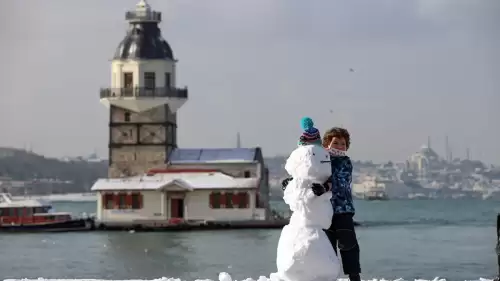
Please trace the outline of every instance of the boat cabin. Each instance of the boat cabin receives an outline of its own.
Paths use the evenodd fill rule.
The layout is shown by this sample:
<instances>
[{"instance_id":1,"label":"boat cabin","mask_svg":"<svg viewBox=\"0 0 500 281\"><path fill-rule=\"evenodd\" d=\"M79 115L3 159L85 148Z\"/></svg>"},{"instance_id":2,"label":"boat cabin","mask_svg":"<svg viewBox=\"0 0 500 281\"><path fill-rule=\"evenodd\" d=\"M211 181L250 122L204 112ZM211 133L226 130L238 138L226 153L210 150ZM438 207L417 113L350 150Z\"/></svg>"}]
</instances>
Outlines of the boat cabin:
<instances>
[{"instance_id":1,"label":"boat cabin","mask_svg":"<svg viewBox=\"0 0 500 281\"><path fill-rule=\"evenodd\" d=\"M0 225L19 225L42 224L67 221L71 219L71 213L53 213L49 211L53 208L49 202L45 202L41 200L14 200L9 193L0 193Z\"/></svg>"}]
</instances>

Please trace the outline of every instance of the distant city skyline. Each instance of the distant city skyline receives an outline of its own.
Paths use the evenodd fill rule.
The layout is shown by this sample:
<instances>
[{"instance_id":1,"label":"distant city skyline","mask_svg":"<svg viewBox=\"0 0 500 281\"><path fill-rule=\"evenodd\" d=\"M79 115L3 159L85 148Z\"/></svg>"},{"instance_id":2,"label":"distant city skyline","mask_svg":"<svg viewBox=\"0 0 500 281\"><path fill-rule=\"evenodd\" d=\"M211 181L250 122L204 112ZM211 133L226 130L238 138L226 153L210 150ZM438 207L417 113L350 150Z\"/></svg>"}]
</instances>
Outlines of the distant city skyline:
<instances>
[{"instance_id":1,"label":"distant city skyline","mask_svg":"<svg viewBox=\"0 0 500 281\"><path fill-rule=\"evenodd\" d=\"M438 154L440 158L448 162L452 162L454 159L469 160L481 160L479 159L474 159L471 153L470 148L466 147L464 155L458 154L453 151L449 144L449 140L445 137L446 143L445 143L443 151L441 151L432 145L432 138L428 136L426 145L424 144L414 151L412 154L417 152L420 149L425 146L430 148ZM57 158L63 159L84 158L92 158L97 157L101 159L107 159L107 150L105 155L100 155L96 149L88 153L80 155L66 155ZM239 132L237 132L235 141L236 140L234 148L240 148L244 147ZM393 162L402 163L409 159L412 155L408 155L405 159L395 161L390 159L384 160L379 161L378 163ZM34 153L38 153L43 154L43 153L35 151L33 147L29 146L25 146L21 149ZM274 155L263 155L266 157L286 157L289 155L281 154ZM374 160L368 159L353 159L359 161L372 161ZM483 163L487 165L495 164L496 163ZM229 146L225 148L232 148L234 147Z\"/></svg>"},{"instance_id":2,"label":"distant city skyline","mask_svg":"<svg viewBox=\"0 0 500 281\"><path fill-rule=\"evenodd\" d=\"M178 142L180 147L235 147L238 131L243 147L261 146L265 156L288 155L295 145L300 133L299 119L303 116L311 116L322 133L331 126L344 125L352 134L351 156L357 160L403 161L427 142L427 137L431 135L432 146L441 156L446 157L446 135L454 156L481 160L486 163L500 164L500 131L495 121L500 119L500 55L500 35L497 29L500 24L500 0L435 0L321 1L307 2L296 0L214 0L207 2L174 0L170 1L148 0L153 9L163 12L162 35L171 45L178 62L178 87L189 86L190 99L178 114ZM35 152L54 157L87 155L95 151L106 158L108 139L108 111L98 100L98 88L110 85L110 58L127 30L124 12L133 9L138 0L72 2L56 0L36 1L19 0L4 2L0 14L0 34L2 38L0 76L2 90L0 96L0 145L21 148L31 146Z\"/></svg>"}]
</instances>

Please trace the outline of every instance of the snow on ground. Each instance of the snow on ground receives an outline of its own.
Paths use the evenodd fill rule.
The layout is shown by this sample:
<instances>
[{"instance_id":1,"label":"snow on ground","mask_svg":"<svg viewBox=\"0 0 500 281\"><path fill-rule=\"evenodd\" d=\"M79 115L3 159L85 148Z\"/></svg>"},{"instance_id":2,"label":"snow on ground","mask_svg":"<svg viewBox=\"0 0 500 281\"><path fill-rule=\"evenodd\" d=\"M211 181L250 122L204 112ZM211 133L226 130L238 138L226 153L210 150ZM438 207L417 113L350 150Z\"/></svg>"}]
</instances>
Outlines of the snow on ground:
<instances>
[{"instance_id":1,"label":"snow on ground","mask_svg":"<svg viewBox=\"0 0 500 281\"><path fill-rule=\"evenodd\" d=\"M4 279L4 281L123 281L121 280L87 279L49 279L39 278L37 279ZM240 281L279 281L276 276L271 275L270 277L261 276L257 279L248 278ZM133 279L129 280L122 280L125 281L185 281L178 278L162 277L162 278L147 280L137 280ZM219 281L238 281L232 279L228 273L223 272L219 274ZM375 278L373 279L363 279L363 281L411 281L400 278L395 280L382 278L380 279ZM414 279L414 281L446 281L445 278L436 277L432 279ZM493 281L493 279L479 278L475 280L466 280L469 281ZM213 281L215 280L209 279L198 279L194 281ZM346 278L340 278L336 281L350 281Z\"/></svg>"}]
</instances>

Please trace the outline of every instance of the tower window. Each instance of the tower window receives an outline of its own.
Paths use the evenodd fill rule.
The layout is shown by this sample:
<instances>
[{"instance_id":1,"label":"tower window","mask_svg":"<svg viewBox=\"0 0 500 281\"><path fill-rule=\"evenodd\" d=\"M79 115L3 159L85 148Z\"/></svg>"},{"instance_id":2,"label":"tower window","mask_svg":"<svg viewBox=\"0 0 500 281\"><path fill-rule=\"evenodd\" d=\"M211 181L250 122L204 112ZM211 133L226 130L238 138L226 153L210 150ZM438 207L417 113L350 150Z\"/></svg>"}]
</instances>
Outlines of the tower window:
<instances>
[{"instance_id":1,"label":"tower window","mask_svg":"<svg viewBox=\"0 0 500 281\"><path fill-rule=\"evenodd\" d=\"M167 72L165 74L165 88L170 88L171 86L171 74Z\"/></svg>"},{"instance_id":2,"label":"tower window","mask_svg":"<svg viewBox=\"0 0 500 281\"><path fill-rule=\"evenodd\" d=\"M154 89L155 89L156 85L156 80L155 73L153 72L145 72L144 75L144 88L149 90Z\"/></svg>"},{"instance_id":3,"label":"tower window","mask_svg":"<svg viewBox=\"0 0 500 281\"><path fill-rule=\"evenodd\" d=\"M133 73L131 72L124 72L123 75L123 82L124 88L132 88L133 86Z\"/></svg>"},{"instance_id":4,"label":"tower window","mask_svg":"<svg viewBox=\"0 0 500 281\"><path fill-rule=\"evenodd\" d=\"M250 178L251 176L251 172L249 171L245 171L244 174L245 179L246 178Z\"/></svg>"},{"instance_id":5,"label":"tower window","mask_svg":"<svg viewBox=\"0 0 500 281\"><path fill-rule=\"evenodd\" d=\"M124 121L126 122L130 122L130 118L131 116L130 112L125 112L124 115Z\"/></svg>"}]
</instances>

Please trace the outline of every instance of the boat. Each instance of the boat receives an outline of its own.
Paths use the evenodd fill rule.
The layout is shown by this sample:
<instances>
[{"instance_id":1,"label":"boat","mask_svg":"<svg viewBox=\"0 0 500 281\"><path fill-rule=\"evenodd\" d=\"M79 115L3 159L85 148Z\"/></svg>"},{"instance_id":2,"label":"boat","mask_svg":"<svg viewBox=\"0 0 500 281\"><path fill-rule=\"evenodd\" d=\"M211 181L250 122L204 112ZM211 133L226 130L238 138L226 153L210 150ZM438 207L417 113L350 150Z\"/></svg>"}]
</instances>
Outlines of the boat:
<instances>
[{"instance_id":1,"label":"boat","mask_svg":"<svg viewBox=\"0 0 500 281\"><path fill-rule=\"evenodd\" d=\"M422 193L412 193L408 194L408 199L409 199L423 200L430 199L429 197Z\"/></svg>"},{"instance_id":2,"label":"boat","mask_svg":"<svg viewBox=\"0 0 500 281\"><path fill-rule=\"evenodd\" d=\"M364 199L370 201L380 200L381 201L389 200L389 198L385 192L383 191L369 191L364 194Z\"/></svg>"},{"instance_id":3,"label":"boat","mask_svg":"<svg viewBox=\"0 0 500 281\"><path fill-rule=\"evenodd\" d=\"M41 232L56 231L65 231L88 230L95 228L92 218L74 218L71 213L63 212L52 212L52 206L50 202L45 200L35 199L16 200L8 193L0 193L0 232L10 232L37 231Z\"/></svg>"}]
</instances>

